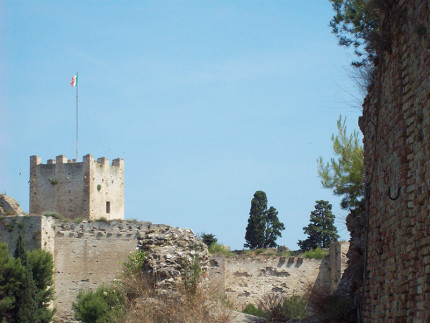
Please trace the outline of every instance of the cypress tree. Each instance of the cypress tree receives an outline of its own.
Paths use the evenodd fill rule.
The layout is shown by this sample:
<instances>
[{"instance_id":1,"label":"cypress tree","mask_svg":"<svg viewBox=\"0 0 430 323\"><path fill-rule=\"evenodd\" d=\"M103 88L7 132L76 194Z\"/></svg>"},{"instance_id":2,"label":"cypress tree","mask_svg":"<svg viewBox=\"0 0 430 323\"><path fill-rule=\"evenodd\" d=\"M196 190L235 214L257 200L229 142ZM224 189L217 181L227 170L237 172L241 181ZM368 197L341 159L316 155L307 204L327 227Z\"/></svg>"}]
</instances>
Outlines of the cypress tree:
<instances>
[{"instance_id":1,"label":"cypress tree","mask_svg":"<svg viewBox=\"0 0 430 323\"><path fill-rule=\"evenodd\" d=\"M15 306L13 316L16 320L16 322L23 323L40 323L39 312L37 304L37 288L33 278L32 269L28 262L26 251L21 232L18 237L16 248L14 252L14 256L24 267L24 272L25 274L21 283L21 288L15 292Z\"/></svg>"},{"instance_id":2,"label":"cypress tree","mask_svg":"<svg viewBox=\"0 0 430 323\"><path fill-rule=\"evenodd\" d=\"M250 249L265 248L269 248L276 247L276 240L278 236L281 236L281 231L285 229L284 224L279 221L278 216L278 211L272 205L267 211L267 197L265 192L261 191L256 191L251 203L250 215L248 221L245 238L246 242L243 246Z\"/></svg>"}]
</instances>

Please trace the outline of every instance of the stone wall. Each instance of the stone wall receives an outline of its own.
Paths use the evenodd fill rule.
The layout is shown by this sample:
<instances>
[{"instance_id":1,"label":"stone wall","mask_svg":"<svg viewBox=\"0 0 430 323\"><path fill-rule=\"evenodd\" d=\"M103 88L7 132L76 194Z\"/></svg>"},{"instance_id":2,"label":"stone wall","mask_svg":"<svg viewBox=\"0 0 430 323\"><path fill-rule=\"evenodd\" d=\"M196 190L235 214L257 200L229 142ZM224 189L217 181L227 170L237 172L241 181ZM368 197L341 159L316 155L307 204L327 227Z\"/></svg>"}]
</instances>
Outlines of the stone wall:
<instances>
[{"instance_id":1,"label":"stone wall","mask_svg":"<svg viewBox=\"0 0 430 323\"><path fill-rule=\"evenodd\" d=\"M246 304L250 303L257 304L265 294L275 293L284 296L299 295L303 295L308 286L319 285L324 285L334 290L339 282L342 274L347 265L347 261L346 254L348 250L349 243L333 243L331 254L323 259L311 259L295 257L285 257L267 256L261 255L249 257L243 256L225 257L225 295L234 305L238 309L242 309Z\"/></svg>"},{"instance_id":2,"label":"stone wall","mask_svg":"<svg viewBox=\"0 0 430 323\"><path fill-rule=\"evenodd\" d=\"M392 49L379 57L375 81L363 105L363 115L360 120L360 126L364 136L364 147L367 189L367 202L366 207L368 226L366 237L367 245L363 296L362 300L363 308L362 314L365 322L430 322L430 314L430 143L430 31L429 0L403 0L394 2L385 22L391 33L392 41Z\"/></svg>"},{"instance_id":3,"label":"stone wall","mask_svg":"<svg viewBox=\"0 0 430 323\"><path fill-rule=\"evenodd\" d=\"M124 218L124 161L116 158L109 166L109 160L103 157L96 160L90 155L84 156L82 163L74 160L69 160L61 154L56 160L50 159L46 164L42 164L39 156L30 156L30 213L40 215L46 212L56 212L69 219L74 219L81 217L88 219L94 219L104 217L109 220Z\"/></svg>"},{"instance_id":4,"label":"stone wall","mask_svg":"<svg viewBox=\"0 0 430 323\"><path fill-rule=\"evenodd\" d=\"M110 223L100 222L87 222L78 224L55 221L55 237L54 250L56 306L59 314L63 316L72 316L71 305L79 289L86 289L95 288L104 283L111 283L122 269L122 263L126 261L128 255L136 249L137 238L151 226L151 222L143 222L121 221L117 220Z\"/></svg>"},{"instance_id":5,"label":"stone wall","mask_svg":"<svg viewBox=\"0 0 430 323\"><path fill-rule=\"evenodd\" d=\"M54 255L54 267L57 316L62 318L73 318L71 306L79 289L89 289L114 281L122 268L122 264L138 245L145 251L152 250L148 259L152 271L157 273L163 284L170 282L170 278L179 277L175 273L185 262L189 263L193 256L198 254L204 270L204 284L209 285L211 290L225 295L239 309L247 303L251 302L255 304L264 294L274 292L284 295L301 294L307 285L322 284L335 288L346 265L345 255L348 247L347 243L335 243L330 257L320 260L291 257L243 256L225 257L211 256L208 260L206 246L188 229L175 229L165 225L156 225L146 222L128 221L124 220L83 222L77 223L61 221L49 216L17 216L0 218L0 234L2 241L8 243L11 254L15 250L17 235L22 232L25 244L28 249L45 249Z\"/></svg>"},{"instance_id":6,"label":"stone wall","mask_svg":"<svg viewBox=\"0 0 430 323\"><path fill-rule=\"evenodd\" d=\"M78 223L66 222L45 216L20 216L18 217L5 217L0 220L0 232L1 240L9 245L9 253L13 254L19 232L21 232L27 249L43 249L52 253L54 257L55 290L56 298L54 304L57 309L57 314L62 317L72 317L71 305L74 300L79 289L85 289L94 288L102 284L113 282L122 267L122 263L127 260L127 256L137 248L137 238L154 225L149 222L125 221L116 220L109 223L100 221Z\"/></svg>"}]
</instances>

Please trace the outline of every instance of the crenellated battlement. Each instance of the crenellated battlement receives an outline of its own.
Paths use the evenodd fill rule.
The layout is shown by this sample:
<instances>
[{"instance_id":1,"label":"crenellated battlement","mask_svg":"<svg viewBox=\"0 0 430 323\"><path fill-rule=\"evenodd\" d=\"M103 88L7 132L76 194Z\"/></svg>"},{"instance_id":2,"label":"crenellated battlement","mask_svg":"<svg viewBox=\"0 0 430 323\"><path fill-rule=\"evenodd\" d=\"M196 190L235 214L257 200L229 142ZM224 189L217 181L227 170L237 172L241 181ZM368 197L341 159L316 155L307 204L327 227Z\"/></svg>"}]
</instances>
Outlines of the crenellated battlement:
<instances>
[{"instance_id":1,"label":"crenellated battlement","mask_svg":"<svg viewBox=\"0 0 430 323\"><path fill-rule=\"evenodd\" d=\"M120 158L114 159L109 166L109 160L105 157L101 157L96 160L91 154L88 154L83 157L83 161L78 163L76 159L67 159L67 157L63 155L56 156L56 159L48 159L46 164L43 164L41 158L38 156L34 155L30 157L30 166L45 165L70 164L72 163L77 164L89 164L94 162L101 165L105 166L120 167L124 167L124 160Z\"/></svg>"},{"instance_id":2,"label":"crenellated battlement","mask_svg":"<svg viewBox=\"0 0 430 323\"><path fill-rule=\"evenodd\" d=\"M105 156L95 159L92 155L88 154L83 157L82 162L78 162L74 159L68 159L62 154L53 159L48 159L45 165L39 156L30 156L30 214L42 214L46 212L56 212L69 219L81 218L95 219L103 217L110 219L124 219L124 160L119 158L113 160L111 164Z\"/></svg>"}]
</instances>

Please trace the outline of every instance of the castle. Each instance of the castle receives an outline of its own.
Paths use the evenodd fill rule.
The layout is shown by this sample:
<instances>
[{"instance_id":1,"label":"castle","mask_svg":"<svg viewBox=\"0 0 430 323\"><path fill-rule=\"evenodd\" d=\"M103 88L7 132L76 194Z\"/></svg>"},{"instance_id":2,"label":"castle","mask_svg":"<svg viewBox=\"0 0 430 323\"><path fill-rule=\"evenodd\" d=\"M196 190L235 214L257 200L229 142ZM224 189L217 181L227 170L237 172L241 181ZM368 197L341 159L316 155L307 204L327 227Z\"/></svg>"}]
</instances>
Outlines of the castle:
<instances>
[{"instance_id":1,"label":"castle","mask_svg":"<svg viewBox=\"0 0 430 323\"><path fill-rule=\"evenodd\" d=\"M53 256L54 264L55 298L54 304L57 310L57 317L61 320L74 318L71 305L80 289L91 289L115 280L122 269L122 264L136 247L141 239L153 234L154 246L161 241L164 232L169 226L146 221L124 220L124 161L116 158L110 166L108 159L103 157L96 160L90 155L85 155L82 162L76 162L61 155L43 165L39 156L30 156L30 216L24 216L12 211L9 216L0 217L0 236L2 241L8 244L10 254L14 250L20 231L27 249L42 249L50 252ZM209 263L208 274L209 280L216 283L219 289L239 308L249 302L255 303L264 293L274 292L287 295L300 293L307 284L323 283L333 287L337 285L346 266L346 252L348 244L338 243L333 246L329 259L306 259L295 257L290 258L275 256L271 258L263 257L236 257L228 258L212 257ZM168 243L179 246L183 241L173 241Z\"/></svg>"},{"instance_id":2,"label":"castle","mask_svg":"<svg viewBox=\"0 0 430 323\"><path fill-rule=\"evenodd\" d=\"M42 214L46 212L56 212L69 219L83 218L92 220L104 217L108 220L119 219L124 219L124 161L118 158L113 160L112 165L109 165L109 160L103 156L96 161L92 155L88 154L83 157L83 162L76 162L76 160L67 160L66 156L61 155L56 157L56 161L50 158L45 165L41 163L41 158L37 156L30 156L30 214Z\"/></svg>"}]
</instances>

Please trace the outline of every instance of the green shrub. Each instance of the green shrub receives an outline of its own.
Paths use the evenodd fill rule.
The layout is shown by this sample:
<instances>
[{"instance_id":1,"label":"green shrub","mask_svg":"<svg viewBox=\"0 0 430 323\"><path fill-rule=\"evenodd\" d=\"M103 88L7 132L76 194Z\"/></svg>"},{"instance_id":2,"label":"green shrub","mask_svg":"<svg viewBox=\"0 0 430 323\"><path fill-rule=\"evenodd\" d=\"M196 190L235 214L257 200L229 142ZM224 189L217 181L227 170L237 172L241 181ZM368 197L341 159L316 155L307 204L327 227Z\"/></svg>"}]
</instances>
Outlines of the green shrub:
<instances>
[{"instance_id":1,"label":"green shrub","mask_svg":"<svg viewBox=\"0 0 430 323\"><path fill-rule=\"evenodd\" d=\"M267 318L274 322L282 321L286 319L283 306L283 299L281 295L277 293L268 293L263 296L258 302L258 308L262 310L266 313Z\"/></svg>"},{"instance_id":2,"label":"green shrub","mask_svg":"<svg viewBox=\"0 0 430 323\"><path fill-rule=\"evenodd\" d=\"M183 278L184 285L186 292L192 295L195 295L198 287L198 283L200 282L200 277L202 272L201 269L200 263L200 259L196 257L197 258L194 258L191 264L187 264L185 267Z\"/></svg>"},{"instance_id":3,"label":"green shrub","mask_svg":"<svg viewBox=\"0 0 430 323\"><path fill-rule=\"evenodd\" d=\"M127 272L127 274L136 274L142 271L145 259L145 253L141 250L137 250L135 251L130 253L128 256L127 262L123 263L123 267Z\"/></svg>"},{"instance_id":4,"label":"green shrub","mask_svg":"<svg viewBox=\"0 0 430 323\"><path fill-rule=\"evenodd\" d=\"M267 316L267 314L261 309L257 307L253 304L252 303L248 303L243 309L242 311L243 313L259 317L266 318Z\"/></svg>"},{"instance_id":5,"label":"green shrub","mask_svg":"<svg viewBox=\"0 0 430 323\"><path fill-rule=\"evenodd\" d=\"M109 223L110 222L106 217L102 217L95 220L97 222Z\"/></svg>"},{"instance_id":6,"label":"green shrub","mask_svg":"<svg viewBox=\"0 0 430 323\"><path fill-rule=\"evenodd\" d=\"M53 185L54 185L58 184L58 180L54 178L49 178L50 183Z\"/></svg>"},{"instance_id":7,"label":"green shrub","mask_svg":"<svg viewBox=\"0 0 430 323\"><path fill-rule=\"evenodd\" d=\"M309 250L304 253L304 257L306 258L315 259L321 259L325 257L328 253L328 251L322 250L319 246L318 248Z\"/></svg>"},{"instance_id":8,"label":"green shrub","mask_svg":"<svg viewBox=\"0 0 430 323\"><path fill-rule=\"evenodd\" d=\"M322 322L336 322L353 323L358 322L353 300L351 298L344 296L332 295L330 290L327 286L321 285L308 289L308 296L309 304L315 314L322 318Z\"/></svg>"},{"instance_id":9,"label":"green shrub","mask_svg":"<svg viewBox=\"0 0 430 323\"><path fill-rule=\"evenodd\" d=\"M209 253L212 254L222 255L227 256L229 253L225 248L223 245L217 243L213 243L215 244L210 245L208 249Z\"/></svg>"},{"instance_id":10,"label":"green shrub","mask_svg":"<svg viewBox=\"0 0 430 323\"><path fill-rule=\"evenodd\" d=\"M80 223L84 220L83 217L79 217L73 220L75 221L72 221L76 224L79 224Z\"/></svg>"},{"instance_id":11,"label":"green shrub","mask_svg":"<svg viewBox=\"0 0 430 323\"><path fill-rule=\"evenodd\" d=\"M307 301L308 303L307 298L303 296L294 295L284 299L284 303L283 305L286 316L290 318L297 319L302 319L306 317Z\"/></svg>"},{"instance_id":12,"label":"green shrub","mask_svg":"<svg viewBox=\"0 0 430 323\"><path fill-rule=\"evenodd\" d=\"M44 212L43 215L45 216L49 216L55 218L55 219L63 221L66 220L63 216L56 212Z\"/></svg>"},{"instance_id":13,"label":"green shrub","mask_svg":"<svg viewBox=\"0 0 430 323\"><path fill-rule=\"evenodd\" d=\"M122 293L114 287L100 286L96 291L90 290L85 291L81 290L79 291L75 302L73 302L72 307L74 311L75 318L86 323L103 323L118 322L124 314L125 308L125 299Z\"/></svg>"}]
</instances>

